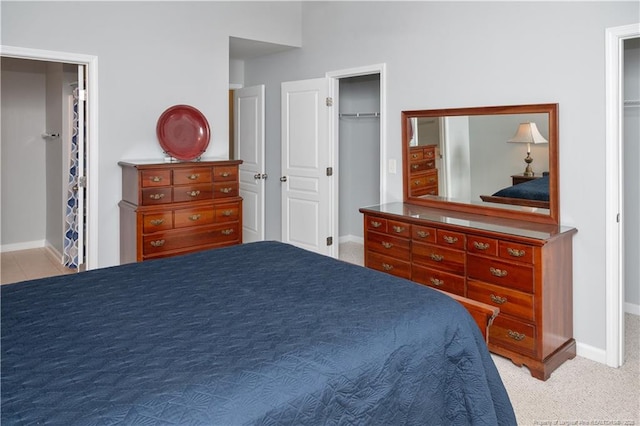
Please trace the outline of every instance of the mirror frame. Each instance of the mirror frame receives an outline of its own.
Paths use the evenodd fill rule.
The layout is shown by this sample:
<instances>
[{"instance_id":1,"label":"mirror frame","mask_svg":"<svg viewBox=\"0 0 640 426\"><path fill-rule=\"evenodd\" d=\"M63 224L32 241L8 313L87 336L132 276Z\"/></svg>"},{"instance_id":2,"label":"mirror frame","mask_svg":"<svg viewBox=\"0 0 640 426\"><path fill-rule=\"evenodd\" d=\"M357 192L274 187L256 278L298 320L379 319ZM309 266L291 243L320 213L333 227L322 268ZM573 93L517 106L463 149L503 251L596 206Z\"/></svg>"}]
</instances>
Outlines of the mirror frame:
<instances>
[{"instance_id":1,"label":"mirror frame","mask_svg":"<svg viewBox=\"0 0 640 426\"><path fill-rule=\"evenodd\" d=\"M405 203L415 204L445 210L478 214L503 218L525 220L529 222L545 223L558 225L560 221L559 214L559 167L558 104L554 103L521 105L473 107L442 109L401 111L402 123L403 196ZM522 114L531 114L534 113L546 113L549 117L549 133L548 137L549 161L549 214L536 213L524 210L515 210L488 205L472 204L456 201L451 201L443 197L429 196L413 197L409 195L409 132L409 118L479 115Z\"/></svg>"}]
</instances>

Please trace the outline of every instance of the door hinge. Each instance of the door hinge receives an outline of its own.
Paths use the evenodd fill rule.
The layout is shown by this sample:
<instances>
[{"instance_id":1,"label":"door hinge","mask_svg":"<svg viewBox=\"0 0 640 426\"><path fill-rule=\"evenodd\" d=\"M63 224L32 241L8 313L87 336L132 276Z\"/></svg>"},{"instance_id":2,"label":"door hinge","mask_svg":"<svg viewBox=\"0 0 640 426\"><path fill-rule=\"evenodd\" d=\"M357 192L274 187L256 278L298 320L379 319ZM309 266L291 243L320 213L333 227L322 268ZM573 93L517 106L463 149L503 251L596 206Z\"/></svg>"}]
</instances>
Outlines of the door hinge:
<instances>
[{"instance_id":1,"label":"door hinge","mask_svg":"<svg viewBox=\"0 0 640 426\"><path fill-rule=\"evenodd\" d=\"M329 246L331 246L333 243L333 237L327 237L326 241L326 245Z\"/></svg>"},{"instance_id":2,"label":"door hinge","mask_svg":"<svg viewBox=\"0 0 640 426\"><path fill-rule=\"evenodd\" d=\"M332 97L327 97L326 100L326 106L329 107L333 106L333 101Z\"/></svg>"},{"instance_id":3,"label":"door hinge","mask_svg":"<svg viewBox=\"0 0 640 426\"><path fill-rule=\"evenodd\" d=\"M333 168L331 167L327 167L326 170L326 176L332 176L333 174Z\"/></svg>"},{"instance_id":4,"label":"door hinge","mask_svg":"<svg viewBox=\"0 0 640 426\"><path fill-rule=\"evenodd\" d=\"M78 187L83 188L87 187L86 186L86 176L80 176L78 179Z\"/></svg>"}]
</instances>

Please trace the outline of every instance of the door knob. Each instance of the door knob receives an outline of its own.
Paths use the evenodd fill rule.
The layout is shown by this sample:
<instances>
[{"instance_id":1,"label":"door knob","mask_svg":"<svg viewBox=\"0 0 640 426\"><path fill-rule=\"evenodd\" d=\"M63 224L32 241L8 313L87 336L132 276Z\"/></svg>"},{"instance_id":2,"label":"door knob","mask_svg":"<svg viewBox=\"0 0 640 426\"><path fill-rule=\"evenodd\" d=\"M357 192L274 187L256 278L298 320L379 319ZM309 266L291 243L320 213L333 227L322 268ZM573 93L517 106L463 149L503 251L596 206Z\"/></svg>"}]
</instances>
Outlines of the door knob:
<instances>
[{"instance_id":1,"label":"door knob","mask_svg":"<svg viewBox=\"0 0 640 426\"><path fill-rule=\"evenodd\" d=\"M287 181L287 177L286 176L282 176L280 179L281 182L285 182Z\"/></svg>"}]
</instances>

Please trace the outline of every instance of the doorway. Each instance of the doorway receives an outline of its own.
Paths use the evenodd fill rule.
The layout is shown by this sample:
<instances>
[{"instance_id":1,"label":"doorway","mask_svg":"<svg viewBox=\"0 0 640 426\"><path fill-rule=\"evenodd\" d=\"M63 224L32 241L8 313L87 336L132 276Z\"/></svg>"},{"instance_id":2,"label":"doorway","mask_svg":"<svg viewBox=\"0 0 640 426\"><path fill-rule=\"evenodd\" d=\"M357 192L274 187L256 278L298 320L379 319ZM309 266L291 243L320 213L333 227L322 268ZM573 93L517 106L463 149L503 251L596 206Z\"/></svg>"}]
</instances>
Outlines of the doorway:
<instances>
[{"instance_id":1,"label":"doorway","mask_svg":"<svg viewBox=\"0 0 640 426\"><path fill-rule=\"evenodd\" d=\"M621 27L607 29L606 34L606 189L606 344L606 364L613 367L618 367L624 364L624 350L625 312L627 308L625 301L625 275L626 265L637 263L631 257L631 246L626 245L625 234L630 228L626 223L632 221L631 216L627 222L625 204L635 199L637 205L638 193L632 194L633 184L625 185L624 165L623 160L630 153L626 151L630 148L625 141L626 106L636 102L630 98L625 102L626 92L624 87L625 81L625 42L640 38L640 23Z\"/></svg>"},{"instance_id":2,"label":"doorway","mask_svg":"<svg viewBox=\"0 0 640 426\"><path fill-rule=\"evenodd\" d=\"M336 218L333 234L339 237L334 256L362 265L364 256L363 247L364 241L363 220L358 208L384 203L385 161L385 107L386 103L385 80L385 64L378 64L326 73L332 83L330 91L334 101L333 128L334 151L337 155L336 162L338 171L334 189L337 199L333 213Z\"/></svg>"},{"instance_id":3,"label":"doorway","mask_svg":"<svg viewBox=\"0 0 640 426\"><path fill-rule=\"evenodd\" d=\"M79 95L83 104L86 100L86 121L84 125L80 124L79 128L86 128L87 140L87 151L80 157L86 160L86 169L88 173L79 185L80 189L84 185L87 190L86 208L79 208L80 214L80 220L86 219L86 230L84 248L80 253L85 256L82 269L95 269L97 265L97 226L91 213L98 211L97 191L87 191L93 183L97 183L98 167L97 149L90 150L89 146L97 145L97 57L91 56L7 46L0 46L0 55L4 58L3 63L9 60L26 61L36 66L44 67L45 71L47 66L58 67L61 71L66 67L70 74L74 74L71 69L82 70L82 74L78 73L76 77L82 75L80 84L86 79L88 91L85 91L81 84ZM49 142L58 142L57 147L62 151L60 139L63 131L48 132L46 123L29 141L45 144ZM47 173L42 180L47 181L51 180L51 185L58 184L61 189L64 181L63 176L69 176L63 170L62 159L56 172L53 167L48 167L52 172L51 176ZM63 219L53 218L51 228L55 232L63 229ZM24 203L24 197L19 194L9 199L8 203ZM67 110L61 100L58 106L60 115L65 115ZM63 85L64 89L73 93L75 88L70 85ZM10 156L3 154L3 163L11 162ZM55 150L56 145L50 144L45 148ZM8 138L4 138L3 149L6 145ZM46 237L43 237L41 245L45 245ZM7 229L8 224L4 221L3 228ZM66 102L68 97L59 97ZM19 249L20 245L12 248ZM3 221L7 218L3 214ZM59 195L54 193L53 198ZM85 111L81 106L79 110ZM91 96L86 95L91 91ZM41 169L47 169L41 165ZM3 190L3 196L7 194ZM48 187L45 192L49 192ZM48 222L45 227L49 227Z\"/></svg>"}]
</instances>

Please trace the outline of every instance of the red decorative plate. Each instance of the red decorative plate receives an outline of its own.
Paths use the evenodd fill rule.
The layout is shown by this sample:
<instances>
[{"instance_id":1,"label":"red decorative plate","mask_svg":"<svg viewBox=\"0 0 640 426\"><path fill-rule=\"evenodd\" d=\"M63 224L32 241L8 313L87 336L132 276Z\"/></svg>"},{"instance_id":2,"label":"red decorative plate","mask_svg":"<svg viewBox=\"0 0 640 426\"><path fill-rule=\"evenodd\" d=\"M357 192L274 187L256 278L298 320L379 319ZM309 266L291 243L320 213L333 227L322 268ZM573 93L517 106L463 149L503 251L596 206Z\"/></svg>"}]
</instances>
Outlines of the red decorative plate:
<instances>
[{"instance_id":1,"label":"red decorative plate","mask_svg":"<svg viewBox=\"0 0 640 426\"><path fill-rule=\"evenodd\" d=\"M159 142L165 153L179 160L187 161L195 159L199 157L205 152L210 140L210 130L208 122L202 113L197 109L188 105L176 105L169 108L162 113L157 122L156 131Z\"/></svg>"}]
</instances>

